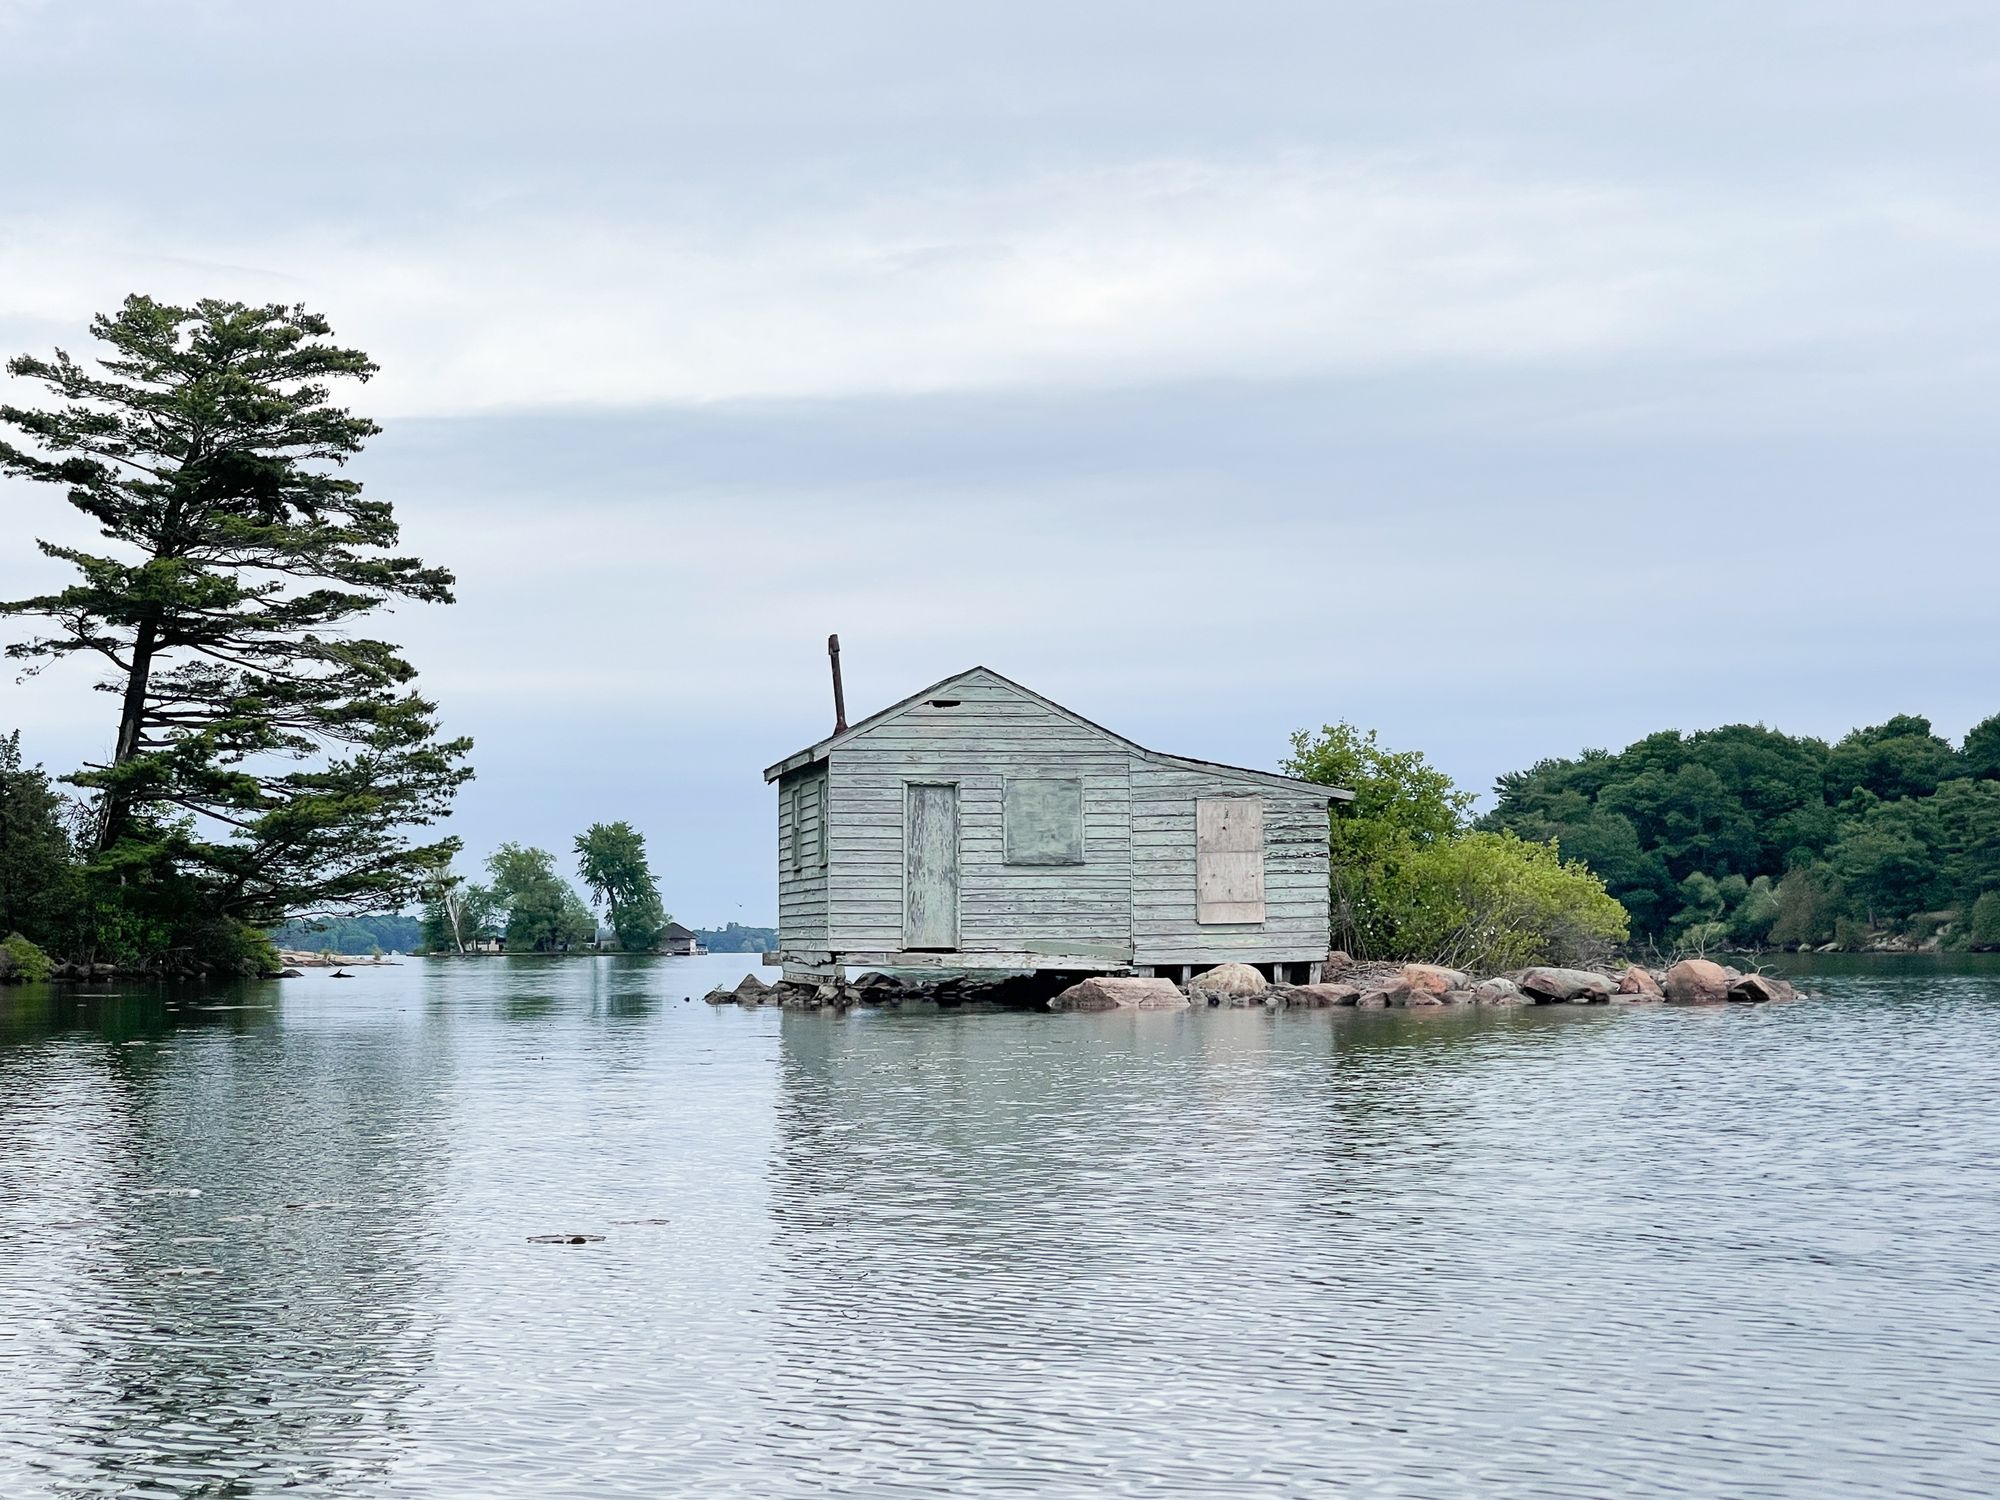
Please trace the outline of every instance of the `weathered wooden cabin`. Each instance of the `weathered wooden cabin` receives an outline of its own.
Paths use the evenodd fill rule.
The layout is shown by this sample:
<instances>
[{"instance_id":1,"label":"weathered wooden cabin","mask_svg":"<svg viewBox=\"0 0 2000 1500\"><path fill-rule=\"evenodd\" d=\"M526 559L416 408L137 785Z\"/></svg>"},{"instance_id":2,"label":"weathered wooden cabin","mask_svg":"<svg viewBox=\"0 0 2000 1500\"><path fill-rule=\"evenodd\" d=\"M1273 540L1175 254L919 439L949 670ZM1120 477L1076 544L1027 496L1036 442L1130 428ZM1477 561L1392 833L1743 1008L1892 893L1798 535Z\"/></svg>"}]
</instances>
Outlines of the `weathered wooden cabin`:
<instances>
[{"instance_id":1,"label":"weathered wooden cabin","mask_svg":"<svg viewBox=\"0 0 2000 1500\"><path fill-rule=\"evenodd\" d=\"M1352 793L1280 775L1147 750L983 666L954 675L767 768L764 779L778 784L779 943L767 960L803 977L851 966L1131 971L1178 978L1225 961L1244 961L1280 978L1315 978L1329 938L1327 805Z\"/></svg>"}]
</instances>

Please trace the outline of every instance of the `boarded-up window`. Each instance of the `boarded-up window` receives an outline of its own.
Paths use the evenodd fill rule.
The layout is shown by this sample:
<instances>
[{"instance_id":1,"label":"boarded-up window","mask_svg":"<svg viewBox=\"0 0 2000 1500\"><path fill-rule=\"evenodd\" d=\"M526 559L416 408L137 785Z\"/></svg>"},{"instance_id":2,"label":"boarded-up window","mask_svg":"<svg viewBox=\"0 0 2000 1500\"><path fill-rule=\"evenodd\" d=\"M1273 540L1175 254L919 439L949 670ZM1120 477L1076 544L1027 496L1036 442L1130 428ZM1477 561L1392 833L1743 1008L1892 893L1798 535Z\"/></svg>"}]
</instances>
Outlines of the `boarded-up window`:
<instances>
[{"instance_id":1,"label":"boarded-up window","mask_svg":"<svg viewBox=\"0 0 2000 1500\"><path fill-rule=\"evenodd\" d=\"M1197 859L1197 920L1199 924L1259 923L1265 921L1263 800L1254 796L1217 799L1199 799L1196 803Z\"/></svg>"},{"instance_id":2,"label":"boarded-up window","mask_svg":"<svg viewBox=\"0 0 2000 1500\"><path fill-rule=\"evenodd\" d=\"M816 782L817 850L819 867L824 868L829 864L829 781L824 775Z\"/></svg>"},{"instance_id":3,"label":"boarded-up window","mask_svg":"<svg viewBox=\"0 0 2000 1500\"><path fill-rule=\"evenodd\" d=\"M1005 862L1017 865L1067 865L1084 863L1082 781L1075 779L1008 778L1004 787Z\"/></svg>"}]
</instances>

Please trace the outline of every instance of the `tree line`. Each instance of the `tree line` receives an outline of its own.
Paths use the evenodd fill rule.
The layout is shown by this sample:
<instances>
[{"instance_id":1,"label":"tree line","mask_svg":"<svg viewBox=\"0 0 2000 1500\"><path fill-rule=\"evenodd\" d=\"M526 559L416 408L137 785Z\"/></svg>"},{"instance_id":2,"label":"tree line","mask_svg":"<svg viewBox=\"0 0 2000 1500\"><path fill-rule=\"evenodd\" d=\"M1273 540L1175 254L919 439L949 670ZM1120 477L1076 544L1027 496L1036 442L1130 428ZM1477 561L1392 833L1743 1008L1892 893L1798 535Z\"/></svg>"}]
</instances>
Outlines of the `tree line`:
<instances>
[{"instance_id":1,"label":"tree line","mask_svg":"<svg viewBox=\"0 0 2000 1500\"><path fill-rule=\"evenodd\" d=\"M1629 913L1635 937L1666 947L1924 944L1961 948L2000 948L2000 714L1983 721L1955 747L1920 716L1899 715L1832 742L1744 724L1695 733L1657 732L1617 753L1589 749L1573 759L1551 759L1498 779L1495 808L1480 821L1481 828L1534 841L1552 841L1595 874Z\"/></svg>"},{"instance_id":2,"label":"tree line","mask_svg":"<svg viewBox=\"0 0 2000 1500\"><path fill-rule=\"evenodd\" d=\"M563 951L595 941L598 917L575 888L558 872L555 857L544 849L504 842L486 862L486 881L473 883L447 869L439 871L427 888L423 905L422 940L427 952L470 952L487 940L502 940L509 951ZM574 840L578 876L603 912L619 947L629 952L647 952L658 946L669 922L647 856L644 837L624 821L595 824Z\"/></svg>"}]
</instances>

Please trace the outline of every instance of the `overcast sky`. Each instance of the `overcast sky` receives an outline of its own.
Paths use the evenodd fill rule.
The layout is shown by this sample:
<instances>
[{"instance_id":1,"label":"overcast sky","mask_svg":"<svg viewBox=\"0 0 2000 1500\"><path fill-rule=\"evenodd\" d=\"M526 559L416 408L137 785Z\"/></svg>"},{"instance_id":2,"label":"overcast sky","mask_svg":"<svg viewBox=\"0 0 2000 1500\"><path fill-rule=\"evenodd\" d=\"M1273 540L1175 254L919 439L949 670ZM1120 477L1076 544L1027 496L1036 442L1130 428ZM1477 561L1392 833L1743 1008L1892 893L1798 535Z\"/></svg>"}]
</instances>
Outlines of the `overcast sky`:
<instances>
[{"instance_id":1,"label":"overcast sky","mask_svg":"<svg viewBox=\"0 0 2000 1500\"><path fill-rule=\"evenodd\" d=\"M2000 12L1989 0L1361 3L714 4L0 0L0 352L84 347L87 317L130 292L308 303L384 366L356 403L387 427L353 472L397 508L412 548L459 573L457 606L405 611L394 624L479 768L453 823L476 857L508 837L562 849L589 820L626 817L648 834L673 913L695 924L773 917L773 797L758 771L831 728L823 637L841 632L855 716L982 662L1156 748L1269 767L1295 728L1346 718L1427 754L1470 788L1542 757L1745 719L1829 736L1902 710L1954 735L1998 709ZM21 726L31 755L63 768L109 744L108 701L55 673L0 687L0 727ZM78 533L56 494L0 488L0 596L55 584L31 539Z\"/></svg>"}]
</instances>

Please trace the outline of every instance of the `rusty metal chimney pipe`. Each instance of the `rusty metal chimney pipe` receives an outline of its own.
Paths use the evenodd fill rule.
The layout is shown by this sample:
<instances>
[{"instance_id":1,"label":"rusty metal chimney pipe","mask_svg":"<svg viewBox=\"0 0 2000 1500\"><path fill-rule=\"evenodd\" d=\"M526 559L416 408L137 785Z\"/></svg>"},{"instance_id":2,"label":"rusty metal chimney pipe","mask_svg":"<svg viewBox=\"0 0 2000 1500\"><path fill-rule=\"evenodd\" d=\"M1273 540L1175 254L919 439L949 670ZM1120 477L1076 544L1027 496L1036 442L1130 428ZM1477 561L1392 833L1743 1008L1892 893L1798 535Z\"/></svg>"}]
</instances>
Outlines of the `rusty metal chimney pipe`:
<instances>
[{"instance_id":1,"label":"rusty metal chimney pipe","mask_svg":"<svg viewBox=\"0 0 2000 1500\"><path fill-rule=\"evenodd\" d=\"M848 727L845 710L844 695L840 661L840 644L837 634L830 634L828 638L828 650L830 658L834 701L836 713L835 734L844 733Z\"/></svg>"}]
</instances>

